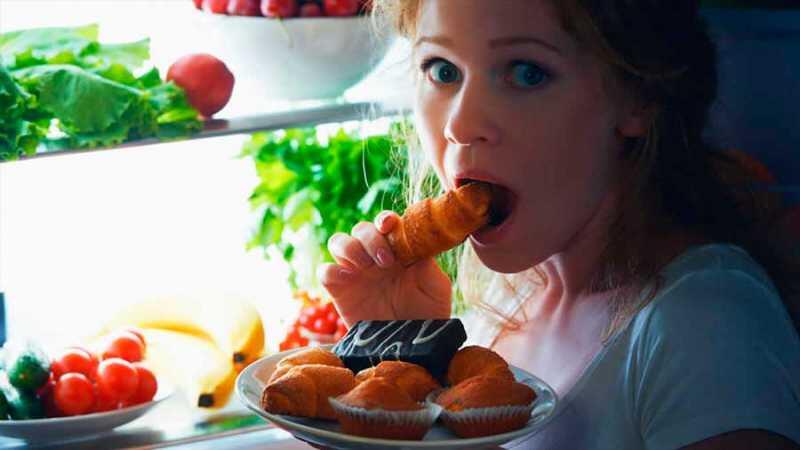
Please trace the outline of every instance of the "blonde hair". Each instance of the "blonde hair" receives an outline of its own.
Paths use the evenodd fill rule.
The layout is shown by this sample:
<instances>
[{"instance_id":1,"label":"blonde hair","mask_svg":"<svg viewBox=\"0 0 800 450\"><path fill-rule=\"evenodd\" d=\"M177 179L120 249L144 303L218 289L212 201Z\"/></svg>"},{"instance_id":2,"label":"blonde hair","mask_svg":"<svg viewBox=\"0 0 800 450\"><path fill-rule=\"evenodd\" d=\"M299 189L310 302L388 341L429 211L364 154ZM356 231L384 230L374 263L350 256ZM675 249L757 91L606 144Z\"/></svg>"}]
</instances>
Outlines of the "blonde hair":
<instances>
[{"instance_id":1,"label":"blonde hair","mask_svg":"<svg viewBox=\"0 0 800 450\"><path fill-rule=\"evenodd\" d=\"M743 247L767 269L781 292L789 312L798 325L798 283L792 276L800 265L773 226L776 208L763 209L764 197L754 193L751 186L741 180L751 180L740 163L708 145L702 137L710 105L716 94L716 60L715 49L701 20L694 0L674 0L656 8L650 1L645 5L623 0L560 0L550 1L564 30L605 63L609 88L619 87L654 108L654 118L644 138L627 140L622 157L623 170L627 170L627 184L597 269L589 288L593 292L611 292L610 321L601 337L604 341L625 327L632 317L656 295L662 282L659 273L668 262L658 255L642 251L661 237L677 230L685 230L710 241L727 242ZM469 245L462 247L458 258L457 293L501 323L505 329L518 327L525 317L518 320L485 301L486 288L497 277L503 277L506 295L515 297L522 282L543 288L549 282L538 266L516 275L502 275L489 271L479 261ZM421 0L373 0L376 16L389 23L400 35L410 38L416 36ZM421 152L417 138L411 135L406 142L408 149L408 201L416 201L433 194L432 171ZM652 25L653 20L674 24L668 29ZM739 180L739 184L731 186L729 179Z\"/></svg>"}]
</instances>

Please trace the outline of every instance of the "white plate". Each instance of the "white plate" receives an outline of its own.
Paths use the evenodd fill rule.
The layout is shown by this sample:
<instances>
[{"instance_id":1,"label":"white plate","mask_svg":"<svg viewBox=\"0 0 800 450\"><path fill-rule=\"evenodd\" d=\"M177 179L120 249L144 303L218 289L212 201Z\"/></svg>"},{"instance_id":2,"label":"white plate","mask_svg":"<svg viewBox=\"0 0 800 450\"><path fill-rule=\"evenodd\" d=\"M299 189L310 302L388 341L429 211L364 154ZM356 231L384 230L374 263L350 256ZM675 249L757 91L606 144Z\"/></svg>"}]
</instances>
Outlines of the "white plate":
<instances>
[{"instance_id":1,"label":"white plate","mask_svg":"<svg viewBox=\"0 0 800 450\"><path fill-rule=\"evenodd\" d=\"M121 409L105 412L66 417L14 421L10 420L0 421L0 436L31 441L44 441L104 432L128 423L140 417L172 394L173 389L163 383L159 383L159 389L153 400L149 402Z\"/></svg>"},{"instance_id":2,"label":"white plate","mask_svg":"<svg viewBox=\"0 0 800 450\"><path fill-rule=\"evenodd\" d=\"M511 368L517 380L523 381L536 391L537 399L528 424L521 429L506 433L477 438L459 438L437 422L421 441L379 439L343 434L337 422L319 420L272 414L264 411L260 406L260 398L267 381L280 360L290 354L303 349L294 349L257 360L243 370L238 377L236 383L236 391L241 401L251 410L292 434L297 438L318 445L340 449L373 449L377 448L440 449L476 448L497 446L528 435L538 430L551 418L557 403L557 397L553 389L534 375L513 366ZM331 348L330 344L321 348Z\"/></svg>"}]
</instances>

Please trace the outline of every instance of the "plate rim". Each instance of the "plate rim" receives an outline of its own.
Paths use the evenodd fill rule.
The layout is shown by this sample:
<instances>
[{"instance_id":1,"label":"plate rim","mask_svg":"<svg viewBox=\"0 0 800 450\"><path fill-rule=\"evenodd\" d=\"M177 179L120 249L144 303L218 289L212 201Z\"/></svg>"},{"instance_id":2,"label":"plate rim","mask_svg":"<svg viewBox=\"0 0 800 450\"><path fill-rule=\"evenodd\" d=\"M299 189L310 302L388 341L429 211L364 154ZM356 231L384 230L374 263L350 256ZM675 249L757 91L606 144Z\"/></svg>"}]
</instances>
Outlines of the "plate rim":
<instances>
[{"instance_id":1,"label":"plate rim","mask_svg":"<svg viewBox=\"0 0 800 450\"><path fill-rule=\"evenodd\" d=\"M250 401L245 394L243 388L245 377L255 378L252 373L263 361L270 359L279 359L309 347L301 347L261 357L244 368L237 377L235 384L237 397L250 410L296 436L292 433L291 429L296 429L310 435L342 442L364 445L375 445L393 447L444 448L450 445L456 445L462 447L491 444L496 441L507 442L534 432L526 427L504 433L472 438L462 438L432 441L418 440L405 440L374 438L347 434L314 427L286 419L284 415L274 414L265 411ZM537 424L539 428L553 418L560 403L560 399L554 389L540 378L525 370L509 364L510 367L533 379L537 383L542 385L552 398L553 405L550 414ZM335 344L325 344L318 347L325 349L331 349Z\"/></svg>"},{"instance_id":2,"label":"plate rim","mask_svg":"<svg viewBox=\"0 0 800 450\"><path fill-rule=\"evenodd\" d=\"M143 410L149 409L169 398L175 393L175 389L171 384L159 382L159 389L154 398L150 401L143 403L109 411L91 413L72 416L17 420L0 420L0 428L17 428L41 426L50 426L67 425L71 423L81 422L85 422L102 418L108 418L130 414Z\"/></svg>"}]
</instances>

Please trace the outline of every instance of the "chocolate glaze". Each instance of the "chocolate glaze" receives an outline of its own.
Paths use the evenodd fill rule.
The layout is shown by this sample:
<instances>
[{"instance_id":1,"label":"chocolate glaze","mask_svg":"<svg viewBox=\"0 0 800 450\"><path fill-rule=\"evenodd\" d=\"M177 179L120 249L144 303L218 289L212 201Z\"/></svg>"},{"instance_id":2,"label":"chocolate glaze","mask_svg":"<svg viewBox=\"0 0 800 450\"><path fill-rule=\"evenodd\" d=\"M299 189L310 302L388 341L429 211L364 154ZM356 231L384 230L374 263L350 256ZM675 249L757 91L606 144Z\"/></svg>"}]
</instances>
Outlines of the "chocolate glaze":
<instances>
[{"instance_id":1,"label":"chocolate glaze","mask_svg":"<svg viewBox=\"0 0 800 450\"><path fill-rule=\"evenodd\" d=\"M334 353L341 359L348 368L355 372L374 366L384 360L400 360L420 365L426 368L433 376L442 381L450 360L466 339L466 333L460 319L436 320L358 321L333 348Z\"/></svg>"}]
</instances>

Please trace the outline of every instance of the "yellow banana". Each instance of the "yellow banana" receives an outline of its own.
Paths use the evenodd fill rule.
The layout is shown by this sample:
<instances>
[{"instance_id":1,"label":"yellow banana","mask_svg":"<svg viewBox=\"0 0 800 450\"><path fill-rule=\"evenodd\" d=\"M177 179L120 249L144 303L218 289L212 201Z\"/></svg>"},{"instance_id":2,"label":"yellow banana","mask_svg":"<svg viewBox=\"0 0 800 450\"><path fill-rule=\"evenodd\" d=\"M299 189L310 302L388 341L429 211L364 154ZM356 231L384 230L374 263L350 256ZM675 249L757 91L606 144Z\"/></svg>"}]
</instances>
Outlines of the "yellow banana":
<instances>
[{"instance_id":1,"label":"yellow banana","mask_svg":"<svg viewBox=\"0 0 800 450\"><path fill-rule=\"evenodd\" d=\"M258 311L251 303L241 299L225 297L183 297L171 296L152 298L128 306L117 312L105 326L101 332L106 333L122 326L135 326L145 328L157 328L193 334L209 338L224 352L229 355L230 360L236 370L240 371L250 363L259 358L263 354L265 337L262 320Z\"/></svg>"},{"instance_id":2,"label":"yellow banana","mask_svg":"<svg viewBox=\"0 0 800 450\"><path fill-rule=\"evenodd\" d=\"M176 386L181 389L195 406L206 408L220 408L226 404L232 392L237 374L229 357L206 338L184 333L143 327L142 331L147 342L146 358L143 363L159 377L165 377Z\"/></svg>"}]
</instances>

